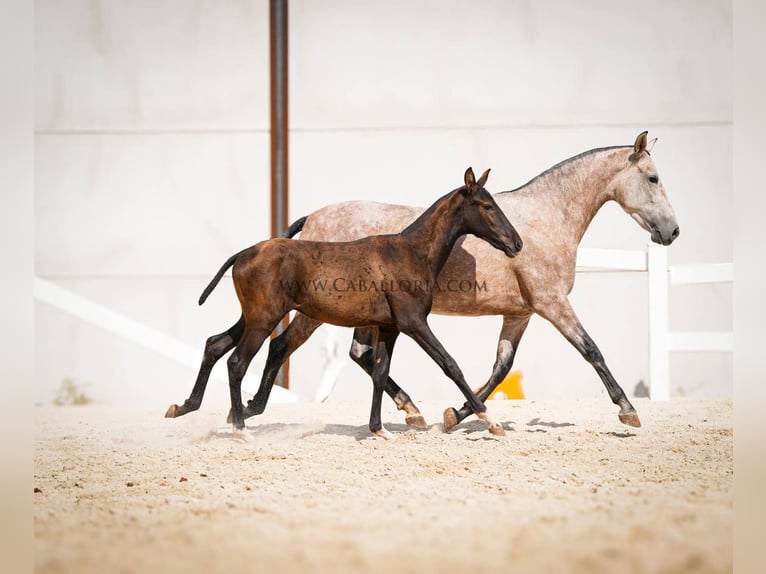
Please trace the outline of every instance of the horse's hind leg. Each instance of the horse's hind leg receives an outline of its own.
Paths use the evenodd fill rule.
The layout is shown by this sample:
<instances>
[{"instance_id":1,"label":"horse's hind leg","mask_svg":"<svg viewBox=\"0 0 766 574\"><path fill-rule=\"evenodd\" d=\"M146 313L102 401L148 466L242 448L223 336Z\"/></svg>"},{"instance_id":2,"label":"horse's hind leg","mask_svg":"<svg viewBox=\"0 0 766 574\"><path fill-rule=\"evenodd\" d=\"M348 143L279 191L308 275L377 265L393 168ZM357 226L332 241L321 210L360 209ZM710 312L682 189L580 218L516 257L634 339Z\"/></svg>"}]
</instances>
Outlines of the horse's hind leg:
<instances>
[{"instance_id":1,"label":"horse's hind leg","mask_svg":"<svg viewBox=\"0 0 766 574\"><path fill-rule=\"evenodd\" d=\"M227 361L229 376L229 382L231 402L232 423L235 429L240 431L245 428L241 395L241 381L252 359L271 332L270 328L246 328L234 351Z\"/></svg>"},{"instance_id":2,"label":"horse's hind leg","mask_svg":"<svg viewBox=\"0 0 766 574\"><path fill-rule=\"evenodd\" d=\"M599 349L580 323L568 300L564 299L556 304L547 306L543 309L537 309L538 313L552 323L595 369L607 390L613 403L620 407L618 415L620 421L628 426L640 427L641 423L636 411L608 368Z\"/></svg>"},{"instance_id":3,"label":"horse's hind leg","mask_svg":"<svg viewBox=\"0 0 766 574\"><path fill-rule=\"evenodd\" d=\"M486 407L474 394L466 382L462 373L456 362L446 351L430 329L424 317L422 320L411 321L401 330L414 339L440 367L446 375L453 380L467 400L473 412L479 418L487 423L491 433L497 435L504 435L505 431L501 425L491 420L486 413Z\"/></svg>"},{"instance_id":4,"label":"horse's hind leg","mask_svg":"<svg viewBox=\"0 0 766 574\"><path fill-rule=\"evenodd\" d=\"M373 350L374 328L355 328L353 340L349 354L352 360L358 364L368 375L372 375L374 365ZM417 428L426 429L427 425L422 415L411 399L391 378L387 377L385 391L393 400L399 410L404 410L406 414L405 419L407 425Z\"/></svg>"},{"instance_id":5,"label":"horse's hind leg","mask_svg":"<svg viewBox=\"0 0 766 574\"><path fill-rule=\"evenodd\" d=\"M244 318L240 317L239 322L223 333L212 336L207 340L199 373L190 396L181 406L174 404L168 408L165 418L174 418L199 409L211 371L217 361L233 348L238 342L244 329Z\"/></svg>"},{"instance_id":6,"label":"horse's hind leg","mask_svg":"<svg viewBox=\"0 0 766 574\"><path fill-rule=\"evenodd\" d=\"M505 378L511 369L520 340L526 330L530 317L531 316L505 316L497 347L497 356L492 373L487 383L480 388L476 393L480 401L485 402L489 396ZM449 408L444 411L444 430L448 432L473 412L467 401L459 410Z\"/></svg>"}]
</instances>

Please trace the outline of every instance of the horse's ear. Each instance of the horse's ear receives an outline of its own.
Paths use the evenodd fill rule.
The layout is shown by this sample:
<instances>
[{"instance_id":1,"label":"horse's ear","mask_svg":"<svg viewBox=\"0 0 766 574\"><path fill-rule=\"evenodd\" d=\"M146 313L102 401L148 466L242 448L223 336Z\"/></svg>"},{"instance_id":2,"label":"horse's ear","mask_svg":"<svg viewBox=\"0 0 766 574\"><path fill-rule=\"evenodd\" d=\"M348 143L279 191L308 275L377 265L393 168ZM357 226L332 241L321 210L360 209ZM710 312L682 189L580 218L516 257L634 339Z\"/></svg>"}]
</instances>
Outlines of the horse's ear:
<instances>
[{"instance_id":1,"label":"horse's ear","mask_svg":"<svg viewBox=\"0 0 766 574\"><path fill-rule=\"evenodd\" d=\"M484 188L487 181L490 170L489 167L479 178L477 181L478 186Z\"/></svg>"},{"instance_id":2,"label":"horse's ear","mask_svg":"<svg viewBox=\"0 0 766 574\"><path fill-rule=\"evenodd\" d=\"M647 137L648 131L644 131L639 134L636 139L634 143L634 149L633 153L629 157L629 161L634 162L638 160L646 149L647 147Z\"/></svg>"},{"instance_id":3,"label":"horse's ear","mask_svg":"<svg viewBox=\"0 0 766 574\"><path fill-rule=\"evenodd\" d=\"M656 137L651 140L648 143L646 147L646 151L649 152L651 152L658 138Z\"/></svg>"},{"instance_id":4,"label":"horse's ear","mask_svg":"<svg viewBox=\"0 0 766 574\"><path fill-rule=\"evenodd\" d=\"M639 134L636 139L634 145L634 154L639 155L646 150L647 144L647 139L648 131L644 131Z\"/></svg>"},{"instance_id":5,"label":"horse's ear","mask_svg":"<svg viewBox=\"0 0 766 574\"><path fill-rule=\"evenodd\" d=\"M476 183L475 176L473 171L470 166L465 172L464 181L466 189L470 190Z\"/></svg>"}]
</instances>

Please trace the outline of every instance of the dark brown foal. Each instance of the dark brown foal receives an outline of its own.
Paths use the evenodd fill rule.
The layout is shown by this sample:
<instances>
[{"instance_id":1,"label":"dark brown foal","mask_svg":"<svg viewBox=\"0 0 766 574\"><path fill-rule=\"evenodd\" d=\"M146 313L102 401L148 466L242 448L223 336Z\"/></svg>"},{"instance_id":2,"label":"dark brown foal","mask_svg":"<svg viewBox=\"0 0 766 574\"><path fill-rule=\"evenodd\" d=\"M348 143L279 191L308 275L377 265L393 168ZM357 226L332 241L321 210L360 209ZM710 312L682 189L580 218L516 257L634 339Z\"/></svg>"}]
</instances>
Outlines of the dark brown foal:
<instances>
[{"instance_id":1,"label":"dark brown foal","mask_svg":"<svg viewBox=\"0 0 766 574\"><path fill-rule=\"evenodd\" d=\"M281 319L293 309L316 321L351 327L371 327L373 396L369 427L374 434L387 438L392 435L380 423L381 397L387 382L391 356L397 336L402 332L414 339L456 384L478 417L486 422L492 434L504 434L503 427L487 418L485 405L473 394L457 364L441 345L427 324L437 277L457 240L468 233L479 237L512 258L522 249L522 240L485 188L489 169L477 181L470 167L465 173L464 186L442 197L399 234L372 236L349 242L324 242L296 241L278 238L262 242L231 257L218 272L199 299L201 305L227 269L233 265L233 281L242 309L242 317L231 329L208 340L201 368L191 396L181 405L171 405L165 417L177 417L199 408L212 365L234 346L234 351L228 360L232 423L237 431L243 429L245 415L241 398L241 381L252 359ZM270 389L262 385L257 394L256 411L263 412Z\"/></svg>"}]
</instances>

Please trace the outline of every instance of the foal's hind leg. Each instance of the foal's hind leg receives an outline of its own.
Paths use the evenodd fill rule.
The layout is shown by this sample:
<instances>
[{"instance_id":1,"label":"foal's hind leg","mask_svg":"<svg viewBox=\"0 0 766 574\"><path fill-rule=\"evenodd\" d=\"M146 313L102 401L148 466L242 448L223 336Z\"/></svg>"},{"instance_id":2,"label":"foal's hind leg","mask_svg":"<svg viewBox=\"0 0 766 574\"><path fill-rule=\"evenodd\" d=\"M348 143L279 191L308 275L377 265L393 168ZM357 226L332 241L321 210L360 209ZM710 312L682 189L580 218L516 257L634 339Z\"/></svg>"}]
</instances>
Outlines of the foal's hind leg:
<instances>
[{"instance_id":1,"label":"foal's hind leg","mask_svg":"<svg viewBox=\"0 0 766 574\"><path fill-rule=\"evenodd\" d=\"M252 359L270 333L272 329L260 327L251 329L247 327L234 351L227 361L229 376L229 384L231 401L232 423L235 429L240 431L245 428L241 395L241 381Z\"/></svg>"},{"instance_id":2,"label":"foal's hind leg","mask_svg":"<svg viewBox=\"0 0 766 574\"><path fill-rule=\"evenodd\" d=\"M446 375L452 379L466 398L473 412L479 418L487 423L491 433L497 435L504 435L505 431L501 425L491 420L486 413L486 407L474 394L466 382L462 373L456 362L446 351L430 329L424 318L410 323L401 330L414 339L440 367Z\"/></svg>"},{"instance_id":3,"label":"foal's hind leg","mask_svg":"<svg viewBox=\"0 0 766 574\"><path fill-rule=\"evenodd\" d=\"M268 356L257 393L248 403L244 411L244 419L260 414L264 411L276 378L280 368L293 352L299 348L313 333L322 323L298 312L285 330L278 336L272 339L270 343ZM231 422L231 413L227 422Z\"/></svg>"},{"instance_id":4,"label":"foal's hind leg","mask_svg":"<svg viewBox=\"0 0 766 574\"><path fill-rule=\"evenodd\" d=\"M620 421L628 426L640 427L641 425L637 412L628 399L626 395L609 370L599 349L580 323L568 300L565 299L536 310L539 314L551 322L594 368L600 377L613 403L620 407L618 415Z\"/></svg>"},{"instance_id":5,"label":"foal's hind leg","mask_svg":"<svg viewBox=\"0 0 766 574\"><path fill-rule=\"evenodd\" d=\"M166 418L173 418L181 416L189 412L199 409L211 371L217 361L238 343L244 329L244 318L240 317L239 322L223 333L212 336L207 340L199 373L190 397L181 406L174 404L169 407L165 415Z\"/></svg>"},{"instance_id":6,"label":"foal's hind leg","mask_svg":"<svg viewBox=\"0 0 766 574\"><path fill-rule=\"evenodd\" d=\"M373 341L375 332L375 328L355 328L353 339L349 355L368 375L372 375L373 368L375 364L373 354ZM405 420L407 425L417 428L426 429L427 425L422 415L411 399L391 378L387 377L385 385L385 391L394 401L398 410L404 410L406 414Z\"/></svg>"},{"instance_id":7,"label":"foal's hind leg","mask_svg":"<svg viewBox=\"0 0 766 574\"><path fill-rule=\"evenodd\" d=\"M529 322L530 316L504 316L503 324L499 339L497 350L497 356L493 371L487 383L480 388L476 393L480 401L485 402L489 396L505 378L512 367L519 342L525 331ZM449 408L444 411L444 430L448 432L472 413L470 405L466 402L459 410Z\"/></svg>"}]
</instances>

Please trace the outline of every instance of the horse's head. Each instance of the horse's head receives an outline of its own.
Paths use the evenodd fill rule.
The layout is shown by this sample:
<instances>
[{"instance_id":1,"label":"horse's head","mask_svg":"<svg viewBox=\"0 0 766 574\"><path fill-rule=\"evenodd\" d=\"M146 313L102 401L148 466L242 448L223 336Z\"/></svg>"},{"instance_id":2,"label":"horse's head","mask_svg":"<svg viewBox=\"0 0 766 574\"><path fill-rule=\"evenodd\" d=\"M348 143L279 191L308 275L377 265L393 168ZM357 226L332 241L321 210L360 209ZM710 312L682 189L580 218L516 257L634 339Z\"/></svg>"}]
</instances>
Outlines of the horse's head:
<instances>
[{"instance_id":1,"label":"horse's head","mask_svg":"<svg viewBox=\"0 0 766 574\"><path fill-rule=\"evenodd\" d=\"M657 138L647 143L647 132L644 131L637 137L625 168L613 179L614 189L614 198L622 207L641 227L650 232L652 241L664 245L670 245L680 233L676 217L654 163L649 153Z\"/></svg>"},{"instance_id":2,"label":"horse's head","mask_svg":"<svg viewBox=\"0 0 766 574\"><path fill-rule=\"evenodd\" d=\"M463 214L464 230L486 241L510 257L516 256L523 246L522 240L516 230L496 203L493 197L484 187L490 171L488 168L476 181L472 168L470 167L466 170L464 180L465 186L457 191L465 200Z\"/></svg>"}]
</instances>

